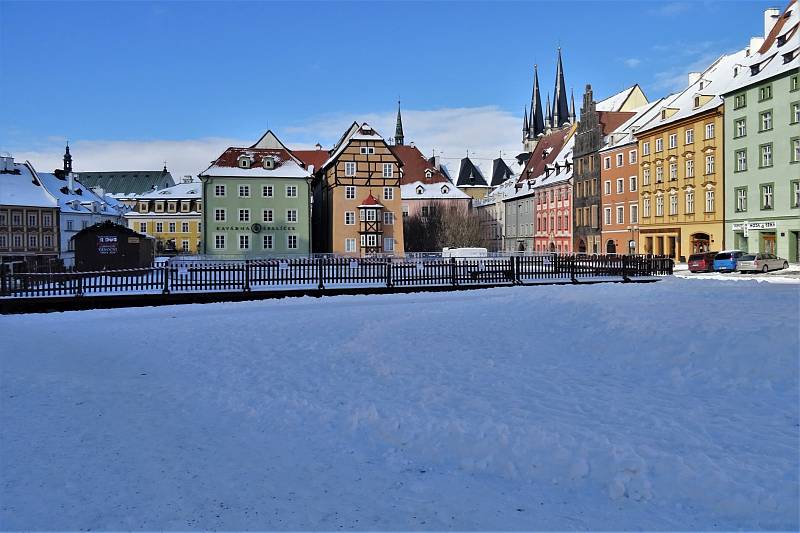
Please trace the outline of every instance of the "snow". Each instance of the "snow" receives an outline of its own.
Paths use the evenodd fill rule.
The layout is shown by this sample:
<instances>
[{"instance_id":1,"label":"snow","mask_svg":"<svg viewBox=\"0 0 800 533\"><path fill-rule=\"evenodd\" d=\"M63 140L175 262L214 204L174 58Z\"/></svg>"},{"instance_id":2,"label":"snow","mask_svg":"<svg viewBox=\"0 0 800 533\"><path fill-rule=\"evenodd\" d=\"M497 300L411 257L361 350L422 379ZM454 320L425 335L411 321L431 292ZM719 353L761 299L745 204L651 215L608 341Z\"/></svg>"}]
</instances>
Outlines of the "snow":
<instances>
[{"instance_id":1,"label":"snow","mask_svg":"<svg viewBox=\"0 0 800 533\"><path fill-rule=\"evenodd\" d=\"M671 279L650 284L514 287L441 294L376 295L75 312L29 316L0 316L3 338L0 414L0 522L6 530L256 529L467 530L667 530L798 529L798 338L800 286Z\"/></svg>"},{"instance_id":2,"label":"snow","mask_svg":"<svg viewBox=\"0 0 800 533\"><path fill-rule=\"evenodd\" d=\"M294 161L289 160L284 162L279 166L272 169L267 169L260 165L246 168L213 165L201 173L200 176L217 177L238 177L291 178L310 178L311 174L308 170L303 168Z\"/></svg>"},{"instance_id":3,"label":"snow","mask_svg":"<svg viewBox=\"0 0 800 533\"><path fill-rule=\"evenodd\" d=\"M13 162L13 168L19 171L19 174L5 173L0 174L0 205L13 206L40 207L57 207L57 200L51 195L39 184L35 184L32 167L28 161L24 164Z\"/></svg>"},{"instance_id":4,"label":"snow","mask_svg":"<svg viewBox=\"0 0 800 533\"><path fill-rule=\"evenodd\" d=\"M448 181L439 182L431 184L426 184L420 181L401 185L401 198L404 200L427 199L470 199L471 197L456 187L455 185Z\"/></svg>"},{"instance_id":5,"label":"snow","mask_svg":"<svg viewBox=\"0 0 800 533\"><path fill-rule=\"evenodd\" d=\"M619 92L601 101L596 103L596 111L602 111L617 112L629 97L636 87L635 85L634 85Z\"/></svg>"},{"instance_id":6,"label":"snow","mask_svg":"<svg viewBox=\"0 0 800 533\"><path fill-rule=\"evenodd\" d=\"M101 197L92 190L84 186L76 179L74 183L74 191L81 190L81 194L68 191L68 180L61 180L55 174L36 172L42 186L57 200L61 212L67 214L78 214L101 215L112 217L120 217L126 210L117 200L108 200L106 196ZM91 210L94 202L97 206L97 211ZM67 187L66 194L60 190Z\"/></svg>"}]
</instances>

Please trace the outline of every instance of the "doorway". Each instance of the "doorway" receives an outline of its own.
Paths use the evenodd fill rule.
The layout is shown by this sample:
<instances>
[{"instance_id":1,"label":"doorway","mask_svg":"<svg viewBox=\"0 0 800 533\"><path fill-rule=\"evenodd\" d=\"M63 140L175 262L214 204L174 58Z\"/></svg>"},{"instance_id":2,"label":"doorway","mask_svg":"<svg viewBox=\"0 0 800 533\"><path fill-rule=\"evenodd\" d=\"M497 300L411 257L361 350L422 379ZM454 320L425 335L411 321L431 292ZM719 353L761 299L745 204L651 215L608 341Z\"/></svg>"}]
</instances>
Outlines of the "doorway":
<instances>
[{"instance_id":1,"label":"doorway","mask_svg":"<svg viewBox=\"0 0 800 533\"><path fill-rule=\"evenodd\" d=\"M609 254L616 254L616 245L614 241L612 240L608 240L607 242L606 249L606 253Z\"/></svg>"},{"instance_id":2,"label":"doorway","mask_svg":"<svg viewBox=\"0 0 800 533\"><path fill-rule=\"evenodd\" d=\"M761 232L761 252L774 255L777 255L776 238L776 234L773 232Z\"/></svg>"},{"instance_id":3,"label":"doorway","mask_svg":"<svg viewBox=\"0 0 800 533\"><path fill-rule=\"evenodd\" d=\"M710 238L708 234L702 233L696 233L691 235L692 253L694 254L708 252L710 245Z\"/></svg>"}]
</instances>

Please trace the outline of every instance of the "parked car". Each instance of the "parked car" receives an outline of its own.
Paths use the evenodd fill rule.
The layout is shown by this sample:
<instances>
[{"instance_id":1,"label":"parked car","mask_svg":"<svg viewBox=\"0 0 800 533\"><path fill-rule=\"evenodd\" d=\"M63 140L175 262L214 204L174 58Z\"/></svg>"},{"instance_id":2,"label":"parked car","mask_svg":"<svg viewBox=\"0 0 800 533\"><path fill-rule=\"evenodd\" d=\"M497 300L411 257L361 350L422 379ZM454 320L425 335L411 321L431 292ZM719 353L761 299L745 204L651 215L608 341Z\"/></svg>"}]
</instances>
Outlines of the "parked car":
<instances>
[{"instance_id":1,"label":"parked car","mask_svg":"<svg viewBox=\"0 0 800 533\"><path fill-rule=\"evenodd\" d=\"M723 250L716 255L713 262L713 270L721 272L731 272L736 270L737 266L737 262L744 254L744 252L739 250Z\"/></svg>"},{"instance_id":2,"label":"parked car","mask_svg":"<svg viewBox=\"0 0 800 533\"><path fill-rule=\"evenodd\" d=\"M776 257L775 255L766 253L758 253L756 254L746 254L739 258L737 265L737 269L742 272L753 271L767 272L771 270L785 269L789 267L787 259Z\"/></svg>"},{"instance_id":3,"label":"parked car","mask_svg":"<svg viewBox=\"0 0 800 533\"><path fill-rule=\"evenodd\" d=\"M709 272L713 270L713 264L717 252L702 252L704 253L693 254L689 256L688 267L690 272Z\"/></svg>"}]
</instances>

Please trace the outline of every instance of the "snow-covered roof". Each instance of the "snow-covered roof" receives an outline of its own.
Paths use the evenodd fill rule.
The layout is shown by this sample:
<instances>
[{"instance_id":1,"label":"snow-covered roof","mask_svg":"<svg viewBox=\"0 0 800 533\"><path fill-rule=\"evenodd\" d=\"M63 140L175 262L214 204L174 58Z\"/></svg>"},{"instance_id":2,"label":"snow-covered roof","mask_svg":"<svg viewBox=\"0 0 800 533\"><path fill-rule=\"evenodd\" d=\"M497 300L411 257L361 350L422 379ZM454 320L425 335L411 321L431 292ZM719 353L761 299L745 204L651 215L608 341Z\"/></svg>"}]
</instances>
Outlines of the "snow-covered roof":
<instances>
[{"instance_id":1,"label":"snow-covered roof","mask_svg":"<svg viewBox=\"0 0 800 533\"><path fill-rule=\"evenodd\" d=\"M372 128L369 124L365 123L359 125L356 121L352 124L334 147L330 156L321 168L324 169L333 163L347 147L351 140L378 141L385 142L378 132Z\"/></svg>"},{"instance_id":2,"label":"snow-covered roof","mask_svg":"<svg viewBox=\"0 0 800 533\"><path fill-rule=\"evenodd\" d=\"M140 195L136 196L137 199L158 199L162 200L173 199L199 199L202 195L202 183L198 181L194 181L189 183L180 183L174 186Z\"/></svg>"},{"instance_id":3,"label":"snow-covered roof","mask_svg":"<svg viewBox=\"0 0 800 533\"><path fill-rule=\"evenodd\" d=\"M519 181L517 185L521 186L511 194L506 196L504 201L509 201L515 198L530 195L540 188L554 185L562 183L572 178L574 167L572 163L574 147L576 136L571 134L550 164L547 164L539 175L531 179Z\"/></svg>"},{"instance_id":4,"label":"snow-covered roof","mask_svg":"<svg viewBox=\"0 0 800 533\"><path fill-rule=\"evenodd\" d=\"M772 27L759 50L750 50L750 55L744 59L739 67L734 69L733 77L723 94L739 90L745 87L798 68L798 57L800 57L800 6L795 2L791 2Z\"/></svg>"},{"instance_id":5,"label":"snow-covered roof","mask_svg":"<svg viewBox=\"0 0 800 533\"><path fill-rule=\"evenodd\" d=\"M229 147L204 171L199 176L212 177L297 178L307 178L311 176L310 172L302 166L302 162L290 153L289 149L282 148L257 148ZM264 144L266 140L277 139L269 131L259 142ZM244 158L249 159L249 164L245 167L240 166L240 161Z\"/></svg>"},{"instance_id":6,"label":"snow-covered roof","mask_svg":"<svg viewBox=\"0 0 800 533\"><path fill-rule=\"evenodd\" d=\"M427 183L420 181L416 181L411 183L401 185L401 198L405 200L430 199L470 199L471 197L459 189L453 184L449 182Z\"/></svg>"},{"instance_id":7,"label":"snow-covered roof","mask_svg":"<svg viewBox=\"0 0 800 533\"><path fill-rule=\"evenodd\" d=\"M8 163L0 167L0 205L34 207L50 207L54 208L58 206L56 199L42 186L35 170L29 162L22 163L12 162L11 157L7 158Z\"/></svg>"},{"instance_id":8,"label":"snow-covered roof","mask_svg":"<svg viewBox=\"0 0 800 533\"><path fill-rule=\"evenodd\" d=\"M93 190L81 184L76 178L73 182L73 189L69 188L69 180L66 176L60 177L51 173L36 173L43 186L57 201L62 213L87 214L91 213L112 216L117 216L126 210L115 200L109 200L96 194Z\"/></svg>"},{"instance_id":9,"label":"snow-covered roof","mask_svg":"<svg viewBox=\"0 0 800 533\"><path fill-rule=\"evenodd\" d=\"M634 85L621 91L603 100L596 103L596 111L606 111L613 112L620 111L624 104L639 85Z\"/></svg>"},{"instance_id":10,"label":"snow-covered roof","mask_svg":"<svg viewBox=\"0 0 800 533\"><path fill-rule=\"evenodd\" d=\"M634 110L635 115L630 118L608 135L604 139L605 144L601 151L610 150L620 146L636 142L635 133L642 125L647 123L660 112L662 102L668 101L676 95L672 94L649 103Z\"/></svg>"}]
</instances>

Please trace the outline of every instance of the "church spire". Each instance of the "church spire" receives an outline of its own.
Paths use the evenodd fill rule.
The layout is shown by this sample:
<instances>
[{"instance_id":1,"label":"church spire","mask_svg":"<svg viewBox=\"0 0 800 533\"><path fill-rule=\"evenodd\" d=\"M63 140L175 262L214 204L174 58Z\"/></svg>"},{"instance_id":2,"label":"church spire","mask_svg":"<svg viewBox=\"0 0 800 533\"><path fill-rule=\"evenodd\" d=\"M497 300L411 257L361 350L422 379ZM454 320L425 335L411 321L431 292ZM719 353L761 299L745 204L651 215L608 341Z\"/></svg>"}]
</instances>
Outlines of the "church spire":
<instances>
[{"instance_id":1,"label":"church spire","mask_svg":"<svg viewBox=\"0 0 800 533\"><path fill-rule=\"evenodd\" d=\"M570 121L573 125L576 121L575 105L574 96L574 89L571 88L570 112Z\"/></svg>"},{"instance_id":2,"label":"church spire","mask_svg":"<svg viewBox=\"0 0 800 533\"><path fill-rule=\"evenodd\" d=\"M554 95L552 117L554 128L562 126L569 121L569 112L565 85L561 52L560 46L558 49L557 68Z\"/></svg>"},{"instance_id":3,"label":"church spire","mask_svg":"<svg viewBox=\"0 0 800 533\"><path fill-rule=\"evenodd\" d=\"M67 140L65 151L63 158L63 171L67 174L72 172L72 156L71 156L68 142Z\"/></svg>"},{"instance_id":4,"label":"church spire","mask_svg":"<svg viewBox=\"0 0 800 533\"><path fill-rule=\"evenodd\" d=\"M530 127L531 137L534 138L543 133L545 128L544 123L538 77L538 65L534 65L534 83L531 104L531 108Z\"/></svg>"},{"instance_id":5,"label":"church spire","mask_svg":"<svg viewBox=\"0 0 800 533\"><path fill-rule=\"evenodd\" d=\"M400 100L398 100L398 107L396 123L395 139L395 145L400 145L401 147L404 143L404 138L402 122L400 107Z\"/></svg>"},{"instance_id":6,"label":"church spire","mask_svg":"<svg viewBox=\"0 0 800 533\"><path fill-rule=\"evenodd\" d=\"M529 133L529 124L528 120L527 105L524 109L524 113L523 132L523 141L528 137Z\"/></svg>"},{"instance_id":7,"label":"church spire","mask_svg":"<svg viewBox=\"0 0 800 533\"><path fill-rule=\"evenodd\" d=\"M552 109L550 103L550 96L548 91L547 95L546 106L546 111L547 115L545 117L545 126L550 129L554 128L553 124Z\"/></svg>"}]
</instances>

